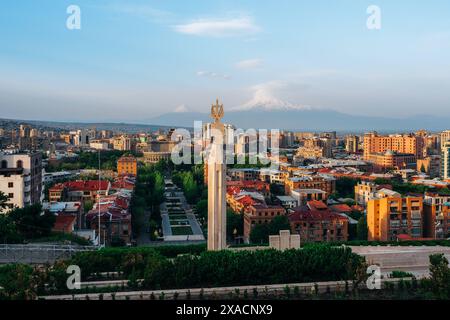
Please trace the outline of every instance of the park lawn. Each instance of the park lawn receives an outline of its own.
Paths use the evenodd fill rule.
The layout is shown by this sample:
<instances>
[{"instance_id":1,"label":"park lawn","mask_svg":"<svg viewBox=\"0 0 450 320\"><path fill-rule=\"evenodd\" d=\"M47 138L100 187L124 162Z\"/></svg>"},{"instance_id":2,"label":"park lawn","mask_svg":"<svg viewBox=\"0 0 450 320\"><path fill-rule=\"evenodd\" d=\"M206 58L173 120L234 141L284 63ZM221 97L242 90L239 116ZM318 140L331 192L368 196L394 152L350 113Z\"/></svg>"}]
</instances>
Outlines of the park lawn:
<instances>
[{"instance_id":1,"label":"park lawn","mask_svg":"<svg viewBox=\"0 0 450 320\"><path fill-rule=\"evenodd\" d=\"M169 214L169 218L172 222L172 220L187 219L187 216L184 214Z\"/></svg>"},{"instance_id":2,"label":"park lawn","mask_svg":"<svg viewBox=\"0 0 450 320\"><path fill-rule=\"evenodd\" d=\"M182 219L184 220L170 220L171 227L172 226L189 226L189 221L186 219Z\"/></svg>"},{"instance_id":3,"label":"park lawn","mask_svg":"<svg viewBox=\"0 0 450 320\"><path fill-rule=\"evenodd\" d=\"M192 228L189 226L179 226L177 227L171 227L172 231L172 235L193 235Z\"/></svg>"}]
</instances>

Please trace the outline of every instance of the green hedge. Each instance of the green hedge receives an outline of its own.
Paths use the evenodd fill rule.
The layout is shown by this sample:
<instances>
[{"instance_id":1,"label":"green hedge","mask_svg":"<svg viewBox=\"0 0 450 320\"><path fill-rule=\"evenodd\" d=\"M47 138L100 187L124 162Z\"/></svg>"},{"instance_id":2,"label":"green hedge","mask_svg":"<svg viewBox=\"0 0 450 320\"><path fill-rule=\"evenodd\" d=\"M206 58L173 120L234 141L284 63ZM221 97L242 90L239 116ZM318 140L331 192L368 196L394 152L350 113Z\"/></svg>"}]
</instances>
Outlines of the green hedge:
<instances>
[{"instance_id":1,"label":"green hedge","mask_svg":"<svg viewBox=\"0 0 450 320\"><path fill-rule=\"evenodd\" d=\"M144 288L149 289L156 289L247 285L270 284L323 281L346 280L354 279L357 269L365 263L364 258L351 252L350 248L323 246L313 246L302 250L294 250L280 251L272 249L251 251L233 251L229 250L204 252L197 256L182 255L172 259L162 258L157 255L149 256L144 271Z\"/></svg>"},{"instance_id":2,"label":"green hedge","mask_svg":"<svg viewBox=\"0 0 450 320\"><path fill-rule=\"evenodd\" d=\"M153 289L166 288L200 287L232 285L263 284L290 282L301 282L352 279L358 266L364 263L364 258L351 252L350 248L338 247L316 244L300 250L289 250L284 252L272 249L251 251L238 251L226 250L215 252L205 251L205 245L151 247L129 248L125 249L117 248L110 248L92 252L80 253L64 263L79 265L82 271L82 276L85 280L89 275L101 272L121 272L129 279L145 278L145 287Z\"/></svg>"},{"instance_id":3,"label":"green hedge","mask_svg":"<svg viewBox=\"0 0 450 320\"><path fill-rule=\"evenodd\" d=\"M147 259L147 256L156 253L167 258L173 258L180 254L192 254L196 255L206 250L206 244L198 244L194 245L190 245L143 247L121 248L105 248L95 251L84 252L78 253L71 258L69 262L72 264L80 266L83 278L95 273L104 272L122 271L124 265L128 265L130 260L132 260L136 257L136 259Z\"/></svg>"}]
</instances>

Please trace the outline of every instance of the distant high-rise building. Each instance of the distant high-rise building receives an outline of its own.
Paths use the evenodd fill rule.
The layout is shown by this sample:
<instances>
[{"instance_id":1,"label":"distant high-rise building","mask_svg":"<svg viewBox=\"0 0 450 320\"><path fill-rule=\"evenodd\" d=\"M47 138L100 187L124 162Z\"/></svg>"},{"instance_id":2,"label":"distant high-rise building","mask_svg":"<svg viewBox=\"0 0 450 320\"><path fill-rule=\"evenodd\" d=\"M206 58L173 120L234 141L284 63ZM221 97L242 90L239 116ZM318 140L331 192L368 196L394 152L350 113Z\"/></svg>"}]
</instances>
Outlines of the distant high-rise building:
<instances>
[{"instance_id":1,"label":"distant high-rise building","mask_svg":"<svg viewBox=\"0 0 450 320\"><path fill-rule=\"evenodd\" d=\"M332 151L333 141L329 138L313 138L304 140L304 147L299 147L297 151L297 155L306 158L332 158Z\"/></svg>"},{"instance_id":2,"label":"distant high-rise building","mask_svg":"<svg viewBox=\"0 0 450 320\"><path fill-rule=\"evenodd\" d=\"M359 137L355 135L350 135L346 137L346 151L350 153L357 153L359 150Z\"/></svg>"},{"instance_id":3,"label":"distant high-rise building","mask_svg":"<svg viewBox=\"0 0 450 320\"><path fill-rule=\"evenodd\" d=\"M123 135L113 139L113 149L116 150L126 151L131 150L131 139L127 136Z\"/></svg>"},{"instance_id":4,"label":"distant high-rise building","mask_svg":"<svg viewBox=\"0 0 450 320\"><path fill-rule=\"evenodd\" d=\"M383 136L379 135L375 132L371 133L364 134L364 160L369 161L371 154L383 154L389 151L395 152L399 154L409 154L413 155L417 158L420 159L424 157L426 149L425 142L423 137L412 134L402 135L393 135Z\"/></svg>"},{"instance_id":5,"label":"distant high-rise building","mask_svg":"<svg viewBox=\"0 0 450 320\"><path fill-rule=\"evenodd\" d=\"M419 172L425 173L431 177L432 178L439 177L440 175L440 170L441 156L439 155L431 155L429 156L428 156L423 159L417 159L417 165L416 170Z\"/></svg>"},{"instance_id":6,"label":"distant high-rise building","mask_svg":"<svg viewBox=\"0 0 450 320\"><path fill-rule=\"evenodd\" d=\"M441 149L443 149L446 142L450 141L450 130L447 130L440 133L440 143Z\"/></svg>"},{"instance_id":7,"label":"distant high-rise building","mask_svg":"<svg viewBox=\"0 0 450 320\"><path fill-rule=\"evenodd\" d=\"M441 177L444 179L450 179L450 141L446 141L443 145L441 149L442 154L441 157Z\"/></svg>"},{"instance_id":8,"label":"distant high-rise building","mask_svg":"<svg viewBox=\"0 0 450 320\"><path fill-rule=\"evenodd\" d=\"M20 150L30 150L31 148L31 127L28 125L20 125L19 132L18 145Z\"/></svg>"},{"instance_id":9,"label":"distant high-rise building","mask_svg":"<svg viewBox=\"0 0 450 320\"><path fill-rule=\"evenodd\" d=\"M76 146L85 147L89 146L89 136L88 132L84 129L80 130L77 130L77 131L74 136L74 143Z\"/></svg>"}]
</instances>

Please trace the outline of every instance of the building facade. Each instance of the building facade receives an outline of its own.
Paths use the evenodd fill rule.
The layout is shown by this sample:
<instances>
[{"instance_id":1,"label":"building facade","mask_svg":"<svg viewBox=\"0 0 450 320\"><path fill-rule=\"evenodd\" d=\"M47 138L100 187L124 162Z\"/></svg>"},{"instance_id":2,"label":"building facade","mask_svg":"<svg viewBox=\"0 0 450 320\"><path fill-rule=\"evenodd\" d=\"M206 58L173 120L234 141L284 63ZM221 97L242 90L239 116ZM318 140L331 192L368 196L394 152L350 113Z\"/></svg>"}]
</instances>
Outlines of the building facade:
<instances>
[{"instance_id":1,"label":"building facade","mask_svg":"<svg viewBox=\"0 0 450 320\"><path fill-rule=\"evenodd\" d=\"M450 141L443 143L443 145L441 151L442 152L441 159L441 178L446 180L450 178Z\"/></svg>"},{"instance_id":2,"label":"building facade","mask_svg":"<svg viewBox=\"0 0 450 320\"><path fill-rule=\"evenodd\" d=\"M14 151L10 153L0 153L0 191L4 193L8 198L7 204L8 208L2 211L8 211L15 207L22 208L28 205L39 204L43 199L42 161L41 153L23 153Z\"/></svg>"},{"instance_id":3,"label":"building facade","mask_svg":"<svg viewBox=\"0 0 450 320\"><path fill-rule=\"evenodd\" d=\"M367 206L367 215L368 237L368 241L396 241L400 235L407 235L413 239L423 237L424 216L423 209L423 197L386 197L384 198L377 198L369 200Z\"/></svg>"},{"instance_id":4,"label":"building facade","mask_svg":"<svg viewBox=\"0 0 450 320\"><path fill-rule=\"evenodd\" d=\"M137 160L135 157L131 156L123 156L118 159L117 164L117 171L119 176L122 175L132 175L136 176L137 174Z\"/></svg>"},{"instance_id":5,"label":"building facade","mask_svg":"<svg viewBox=\"0 0 450 320\"><path fill-rule=\"evenodd\" d=\"M425 142L423 137L412 134L404 135L391 135L385 136L379 135L375 132L373 133L369 133L364 135L363 145L364 151L364 160L370 161L370 154L383 154L389 151L397 152L399 154L411 154L419 159L423 158L426 153L426 149Z\"/></svg>"}]
</instances>

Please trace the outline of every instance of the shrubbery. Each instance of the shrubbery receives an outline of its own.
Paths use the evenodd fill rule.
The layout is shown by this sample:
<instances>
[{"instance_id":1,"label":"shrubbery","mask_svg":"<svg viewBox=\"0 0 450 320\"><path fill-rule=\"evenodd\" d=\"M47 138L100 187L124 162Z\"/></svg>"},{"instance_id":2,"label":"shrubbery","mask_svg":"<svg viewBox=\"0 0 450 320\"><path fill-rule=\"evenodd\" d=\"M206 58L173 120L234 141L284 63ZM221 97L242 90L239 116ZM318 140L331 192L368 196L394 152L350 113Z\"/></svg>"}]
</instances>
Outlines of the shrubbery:
<instances>
[{"instance_id":1,"label":"shrubbery","mask_svg":"<svg viewBox=\"0 0 450 320\"><path fill-rule=\"evenodd\" d=\"M273 249L252 251L235 251L227 250L216 252L206 252L204 245L199 246L184 246L122 249L104 249L97 252L88 252L77 254L68 263L80 266L83 278L95 273L116 271L121 272L128 278L145 278L144 286L151 289L168 288L200 287L293 282L300 282L351 279L354 277L356 269L364 263L364 258L352 253L349 248L338 248L320 245L312 246L302 250L290 250L282 252ZM182 255L175 256L180 253L191 253Z\"/></svg>"}]
</instances>

